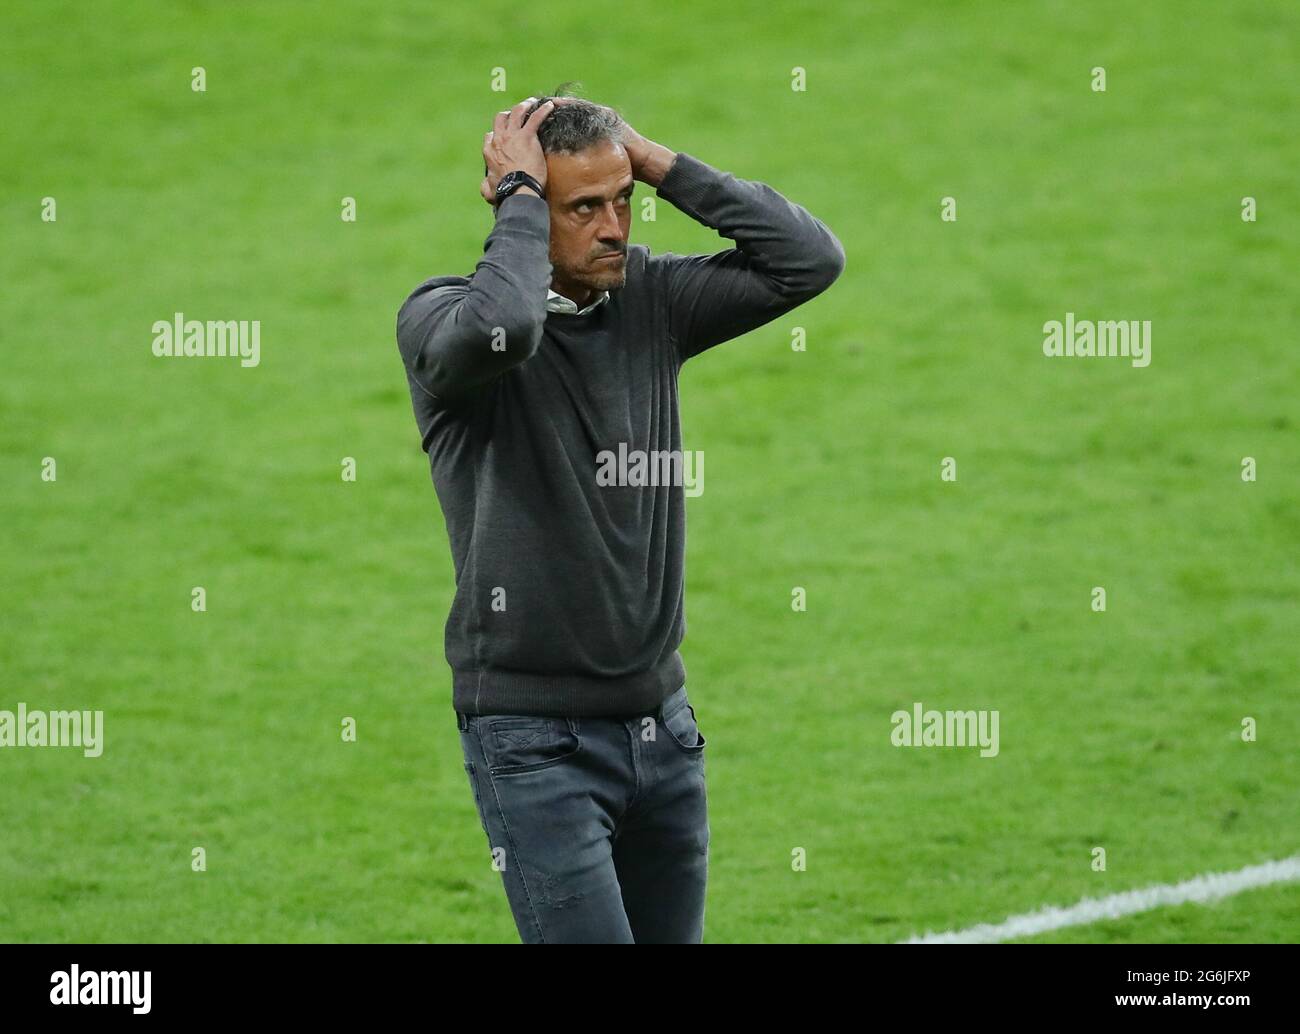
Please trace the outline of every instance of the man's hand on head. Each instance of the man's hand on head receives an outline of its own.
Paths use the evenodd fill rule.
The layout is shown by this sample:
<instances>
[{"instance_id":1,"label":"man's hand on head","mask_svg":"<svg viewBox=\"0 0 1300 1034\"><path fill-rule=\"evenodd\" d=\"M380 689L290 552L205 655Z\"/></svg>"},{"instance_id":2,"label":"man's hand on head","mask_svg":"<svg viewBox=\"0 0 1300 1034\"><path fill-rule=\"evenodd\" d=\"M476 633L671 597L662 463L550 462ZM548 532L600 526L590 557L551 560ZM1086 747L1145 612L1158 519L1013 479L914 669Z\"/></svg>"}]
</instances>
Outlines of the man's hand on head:
<instances>
[{"instance_id":1,"label":"man's hand on head","mask_svg":"<svg viewBox=\"0 0 1300 1034\"><path fill-rule=\"evenodd\" d=\"M546 101L529 114L538 98L532 97L517 104L511 109L499 112L494 121L493 129L485 134L483 152L486 171L480 186L480 194L488 204L495 204L495 193L498 183L507 173L518 170L530 174L544 189L547 178L547 169L545 156L537 136L538 128L555 107L552 101ZM529 187L519 187L517 191L536 196Z\"/></svg>"},{"instance_id":2,"label":"man's hand on head","mask_svg":"<svg viewBox=\"0 0 1300 1034\"><path fill-rule=\"evenodd\" d=\"M627 153L634 178L651 186L657 188L676 160L676 152L642 136L624 120L623 125L622 143ZM553 102L558 106L562 105L575 99L568 97L556 97Z\"/></svg>"}]
</instances>

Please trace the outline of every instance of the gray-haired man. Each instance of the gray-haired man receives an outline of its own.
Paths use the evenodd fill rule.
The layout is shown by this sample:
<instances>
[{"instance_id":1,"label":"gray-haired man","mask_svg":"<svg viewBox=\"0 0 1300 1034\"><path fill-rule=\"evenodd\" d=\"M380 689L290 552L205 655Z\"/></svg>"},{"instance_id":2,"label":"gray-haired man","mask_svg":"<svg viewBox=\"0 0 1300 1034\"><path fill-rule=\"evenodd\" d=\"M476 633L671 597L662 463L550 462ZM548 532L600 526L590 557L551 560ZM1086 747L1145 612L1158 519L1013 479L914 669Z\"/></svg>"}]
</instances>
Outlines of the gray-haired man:
<instances>
[{"instance_id":1,"label":"gray-haired man","mask_svg":"<svg viewBox=\"0 0 1300 1034\"><path fill-rule=\"evenodd\" d=\"M472 277L440 276L420 284L398 312L397 336L417 420L450 538L457 583L445 638L466 771L520 935L525 942L696 942L702 937L709 838L703 749L678 650L684 634L685 489L680 477L648 477L621 464L622 477L597 476L604 455L667 458L663 469L683 472L676 378L683 363L704 350L765 324L824 291L843 271L844 249L824 224L762 183L743 180L641 137L611 109L572 97L531 98L498 115L483 144L486 173L479 190L497 217ZM655 254L628 242L635 181L643 182L684 213L737 244L712 255Z\"/></svg>"}]
</instances>

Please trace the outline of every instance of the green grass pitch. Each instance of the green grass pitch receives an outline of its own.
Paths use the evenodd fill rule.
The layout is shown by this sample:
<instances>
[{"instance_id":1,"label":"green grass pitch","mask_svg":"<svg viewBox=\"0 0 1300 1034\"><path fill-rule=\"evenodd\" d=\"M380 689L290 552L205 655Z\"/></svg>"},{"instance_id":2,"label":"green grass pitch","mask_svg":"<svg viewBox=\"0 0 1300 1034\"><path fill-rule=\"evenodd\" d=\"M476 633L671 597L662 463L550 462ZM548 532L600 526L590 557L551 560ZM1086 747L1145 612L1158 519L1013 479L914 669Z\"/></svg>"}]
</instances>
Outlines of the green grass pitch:
<instances>
[{"instance_id":1,"label":"green grass pitch","mask_svg":"<svg viewBox=\"0 0 1300 1034\"><path fill-rule=\"evenodd\" d=\"M779 190L823 219L846 245L847 269L832 290L789 316L686 364L681 381L684 446L708 453L707 491L688 502L687 683L706 738L712 846L706 941L893 941L1300 853L1300 291L1300 158L1294 63L1300 11L1282 2L783 3L746 6L705 0L582 9L507 4L227 3L9 4L0 18L0 91L6 99L0 177L0 518L0 707L103 709L106 750L0 749L0 941L517 941L462 770L441 635L453 588L451 558L394 342L395 309L422 278L473 270L491 219L477 192L483 135L498 107L572 78L651 138ZM1300 937L1300 883L1046 934L1057 941L1293 941ZM175 314L261 321L261 364L154 358L150 325ZM1000 712L1000 753L892 747L889 715L913 705ZM1043 356L1043 322L1079 318L1152 320L1152 363ZM662 202L655 222L633 221L633 240L680 254L730 246ZM206 588L207 612L190 609L192 587ZM356 198L356 222L340 219L341 198Z\"/></svg>"}]
</instances>

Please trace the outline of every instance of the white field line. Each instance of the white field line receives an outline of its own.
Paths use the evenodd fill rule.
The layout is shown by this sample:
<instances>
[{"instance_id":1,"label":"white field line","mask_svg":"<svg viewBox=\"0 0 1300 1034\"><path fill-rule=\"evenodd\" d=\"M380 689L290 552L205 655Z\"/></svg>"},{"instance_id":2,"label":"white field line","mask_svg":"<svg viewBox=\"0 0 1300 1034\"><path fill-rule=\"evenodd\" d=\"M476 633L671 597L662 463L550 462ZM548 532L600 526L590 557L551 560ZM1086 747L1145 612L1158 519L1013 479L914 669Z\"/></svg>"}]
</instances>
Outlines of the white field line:
<instances>
[{"instance_id":1,"label":"white field line","mask_svg":"<svg viewBox=\"0 0 1300 1034\"><path fill-rule=\"evenodd\" d=\"M1176 884L1160 884L1099 898L1086 898L1067 908L1047 906L1034 912L1011 917L999 924L981 924L962 930L912 937L900 943L988 943L1038 934L1066 927L1113 919L1165 906L1194 902L1210 902L1251 889L1300 879L1300 855L1247 867L1232 872L1203 874Z\"/></svg>"}]
</instances>

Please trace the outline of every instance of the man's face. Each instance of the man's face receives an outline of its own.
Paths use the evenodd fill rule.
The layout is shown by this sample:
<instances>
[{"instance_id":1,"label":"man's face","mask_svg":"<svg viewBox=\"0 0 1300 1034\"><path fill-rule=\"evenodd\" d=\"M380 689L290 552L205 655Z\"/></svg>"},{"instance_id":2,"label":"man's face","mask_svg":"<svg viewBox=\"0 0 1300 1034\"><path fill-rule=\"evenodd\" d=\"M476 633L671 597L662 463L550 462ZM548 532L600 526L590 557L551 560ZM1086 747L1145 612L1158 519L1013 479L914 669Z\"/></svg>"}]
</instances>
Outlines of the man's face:
<instances>
[{"instance_id":1,"label":"man's face","mask_svg":"<svg viewBox=\"0 0 1300 1034\"><path fill-rule=\"evenodd\" d=\"M623 287L626 273L626 254L634 179L626 152L620 144L606 140L575 154L547 154L547 196L550 213L550 258L555 286L559 293L579 295Z\"/></svg>"}]
</instances>

